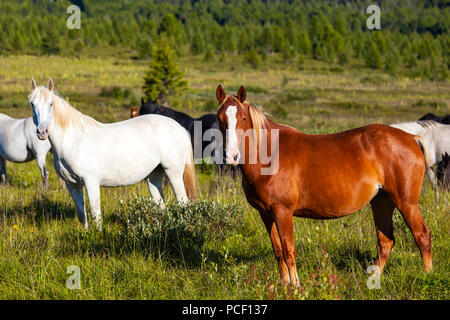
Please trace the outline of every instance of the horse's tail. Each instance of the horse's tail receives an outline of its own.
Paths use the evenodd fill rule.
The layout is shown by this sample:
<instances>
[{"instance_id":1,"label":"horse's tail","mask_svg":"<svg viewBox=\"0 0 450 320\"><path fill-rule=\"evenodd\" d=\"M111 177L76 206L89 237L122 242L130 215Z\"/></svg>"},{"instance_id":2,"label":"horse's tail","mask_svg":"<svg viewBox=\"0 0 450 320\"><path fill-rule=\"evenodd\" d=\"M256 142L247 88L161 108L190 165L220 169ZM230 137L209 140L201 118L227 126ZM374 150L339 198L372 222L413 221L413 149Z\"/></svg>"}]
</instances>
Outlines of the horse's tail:
<instances>
[{"instance_id":1,"label":"horse's tail","mask_svg":"<svg viewBox=\"0 0 450 320\"><path fill-rule=\"evenodd\" d=\"M187 157L183 176L184 186L189 200L194 201L196 200L196 176L194 163L193 156L193 150L191 144L189 140L189 148L188 159Z\"/></svg>"},{"instance_id":2,"label":"horse's tail","mask_svg":"<svg viewBox=\"0 0 450 320\"><path fill-rule=\"evenodd\" d=\"M423 141L421 137L416 135L415 137L414 135L414 140L416 141L420 148L424 156L426 168L426 172L430 166L432 161L428 150Z\"/></svg>"}]
</instances>

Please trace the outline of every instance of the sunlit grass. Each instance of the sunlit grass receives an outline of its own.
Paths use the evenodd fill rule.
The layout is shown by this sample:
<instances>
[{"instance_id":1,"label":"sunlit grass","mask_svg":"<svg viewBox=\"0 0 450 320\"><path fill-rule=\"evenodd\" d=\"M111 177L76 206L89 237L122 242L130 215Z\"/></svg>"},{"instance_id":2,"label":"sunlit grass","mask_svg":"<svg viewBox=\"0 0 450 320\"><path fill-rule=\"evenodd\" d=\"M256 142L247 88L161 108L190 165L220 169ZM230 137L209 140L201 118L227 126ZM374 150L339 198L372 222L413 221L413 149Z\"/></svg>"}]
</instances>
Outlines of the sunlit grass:
<instances>
[{"instance_id":1,"label":"sunlit grass","mask_svg":"<svg viewBox=\"0 0 450 320\"><path fill-rule=\"evenodd\" d=\"M395 216L396 244L381 279L381 290L368 290L366 269L374 262L376 254L376 237L371 210L368 206L355 214L341 219L326 221L295 219L295 242L299 275L304 288L300 292L280 287L278 271L269 238L258 214L247 202L239 181L233 181L230 177L198 172L199 198L228 203L237 203L243 207L245 214L244 222L224 240L210 242L198 253L181 252L175 253L159 248L144 248L122 240L120 227L112 218L122 201L131 201L137 195L149 195L145 182L129 187L102 190L101 204L105 222L104 231L84 230L76 218L73 202L54 170L49 156L50 183L47 192L42 192L39 171L34 162L23 164L7 164L9 179L8 186L0 188L0 298L41 299L286 299L449 299L449 291L449 214L450 194L445 192L436 197L426 178L420 201L420 208L433 237L434 272L426 275L422 269L420 255L411 233L397 212ZM185 95L172 100L175 107L196 116L205 113L204 106L214 100L216 86L221 82L228 94L243 84L249 88L247 100L260 105L276 119L310 133L330 133L375 122L389 123L416 119L426 112L449 113L450 92L448 83L432 82L386 76L385 84L372 77L381 73L361 68L344 68L343 72L336 72L316 61L306 61L303 67L281 64L270 56L261 70L254 70L243 64L240 57L227 56L225 60L203 61L202 57L180 57L180 63L186 71L189 87ZM0 111L15 117L26 117L32 114L26 104L30 78L34 77L41 86L52 76L58 90L78 109L106 123L129 118L128 108L133 98L139 101L143 76L148 62L110 57L77 59L57 57L11 56L0 58ZM71 264L81 267L81 290L70 290L66 287L67 269ZM123 100L99 96L102 87L113 86L131 89L132 97ZM168 200L173 199L172 189L166 185L165 193ZM276 112L277 105L285 109L287 116Z\"/></svg>"}]
</instances>

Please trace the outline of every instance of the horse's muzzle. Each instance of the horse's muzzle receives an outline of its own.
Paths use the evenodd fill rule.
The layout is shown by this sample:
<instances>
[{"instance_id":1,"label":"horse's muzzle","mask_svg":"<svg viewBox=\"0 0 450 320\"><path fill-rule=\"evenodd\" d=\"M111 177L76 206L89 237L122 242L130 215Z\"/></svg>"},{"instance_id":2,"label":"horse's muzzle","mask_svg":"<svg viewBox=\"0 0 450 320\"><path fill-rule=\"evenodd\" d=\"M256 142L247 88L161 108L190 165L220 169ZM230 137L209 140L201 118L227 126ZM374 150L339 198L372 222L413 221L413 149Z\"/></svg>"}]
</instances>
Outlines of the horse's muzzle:
<instances>
[{"instance_id":1,"label":"horse's muzzle","mask_svg":"<svg viewBox=\"0 0 450 320\"><path fill-rule=\"evenodd\" d=\"M240 153L238 149L231 149L230 151L226 152L226 163L230 165L237 166L239 162L240 157Z\"/></svg>"},{"instance_id":2,"label":"horse's muzzle","mask_svg":"<svg viewBox=\"0 0 450 320\"><path fill-rule=\"evenodd\" d=\"M46 140L48 137L48 130L46 129L41 129L37 128L36 132L39 139L42 140Z\"/></svg>"}]
</instances>

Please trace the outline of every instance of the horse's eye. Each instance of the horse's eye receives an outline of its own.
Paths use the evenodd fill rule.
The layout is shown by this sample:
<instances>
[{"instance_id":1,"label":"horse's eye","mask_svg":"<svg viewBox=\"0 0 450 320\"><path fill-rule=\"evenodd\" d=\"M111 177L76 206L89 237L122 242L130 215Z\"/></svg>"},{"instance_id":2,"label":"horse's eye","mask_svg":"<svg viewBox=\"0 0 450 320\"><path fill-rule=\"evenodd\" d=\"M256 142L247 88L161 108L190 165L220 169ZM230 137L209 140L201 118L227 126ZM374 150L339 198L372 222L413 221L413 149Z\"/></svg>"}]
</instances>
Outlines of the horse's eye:
<instances>
[{"instance_id":1,"label":"horse's eye","mask_svg":"<svg viewBox=\"0 0 450 320\"><path fill-rule=\"evenodd\" d=\"M246 117L243 117L243 121L246 121Z\"/></svg>"}]
</instances>

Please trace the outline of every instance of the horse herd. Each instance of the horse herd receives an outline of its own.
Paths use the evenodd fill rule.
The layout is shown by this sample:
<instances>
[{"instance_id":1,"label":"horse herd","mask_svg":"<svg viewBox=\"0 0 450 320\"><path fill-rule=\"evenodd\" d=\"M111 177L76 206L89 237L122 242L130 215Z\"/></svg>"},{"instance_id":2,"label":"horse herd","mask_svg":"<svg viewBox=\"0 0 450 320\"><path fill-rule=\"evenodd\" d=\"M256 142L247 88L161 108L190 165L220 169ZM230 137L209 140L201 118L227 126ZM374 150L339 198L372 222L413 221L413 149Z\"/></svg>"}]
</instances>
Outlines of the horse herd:
<instances>
[{"instance_id":1,"label":"horse herd","mask_svg":"<svg viewBox=\"0 0 450 320\"><path fill-rule=\"evenodd\" d=\"M391 125L371 125L333 134L309 135L288 126L277 123L256 107L246 102L246 90L242 85L236 95L227 95L220 84L216 91L219 112L194 119L184 113L143 101L141 108L131 108L131 119L114 123L104 124L78 111L55 92L51 78L46 86L38 86L33 79L28 102L32 109L32 117L18 120L0 113L0 136L1 176L3 184L7 181L5 161L24 162L36 159L45 187L49 178L44 159L48 151L52 151L55 170L64 182L74 202L79 221L87 228L88 223L83 192L84 186L90 204L92 221L101 230L100 187L114 187L134 184L145 179L152 198L163 207L162 178L167 175L178 202L196 201L196 183L193 148L198 144L204 149L208 146L192 131L195 121L202 122L202 130L215 129L223 135L222 147L226 164L240 169L243 189L248 201L259 213L270 237L283 284L300 285L295 260L293 216L317 219L334 219L354 213L370 202L372 208L377 236L377 256L375 264L382 270L394 245L392 214L397 207L412 233L421 254L424 270L432 270L431 233L423 220L418 203L424 175L426 172L437 188L432 166L438 163L438 180L450 182L450 135L449 116L439 117L427 113L427 120ZM271 162L277 162L276 170L263 171L274 164L260 160L264 150L270 155ZM256 155L251 162L251 154Z\"/></svg>"}]
</instances>

